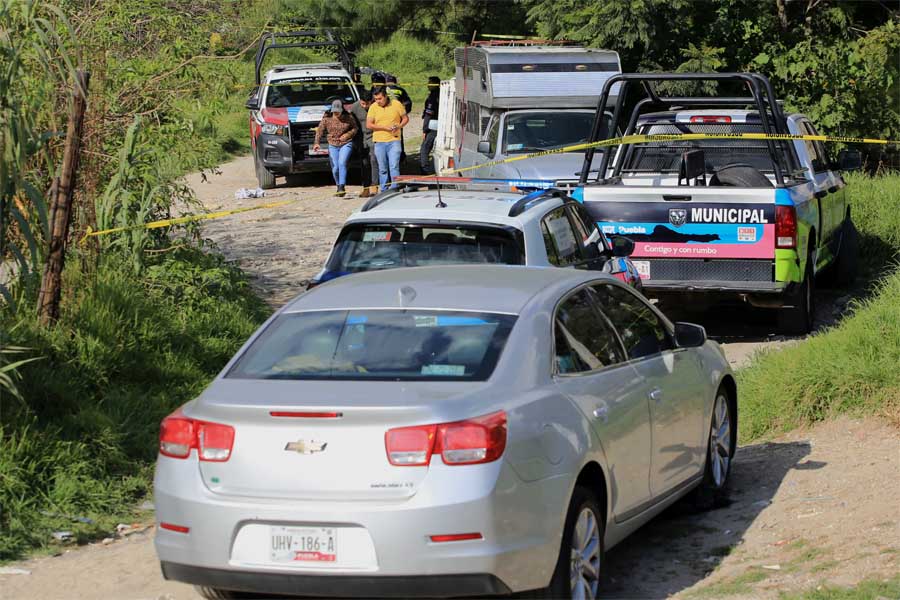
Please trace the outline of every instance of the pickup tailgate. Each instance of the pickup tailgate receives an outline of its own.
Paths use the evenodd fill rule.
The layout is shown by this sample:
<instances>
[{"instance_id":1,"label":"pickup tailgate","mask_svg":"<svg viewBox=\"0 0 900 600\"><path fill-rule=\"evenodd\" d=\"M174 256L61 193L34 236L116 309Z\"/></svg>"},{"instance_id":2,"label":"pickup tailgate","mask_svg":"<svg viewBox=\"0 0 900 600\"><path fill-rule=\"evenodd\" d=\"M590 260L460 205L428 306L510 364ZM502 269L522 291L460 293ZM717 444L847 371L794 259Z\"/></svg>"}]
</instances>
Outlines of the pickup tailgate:
<instances>
[{"instance_id":1,"label":"pickup tailgate","mask_svg":"<svg viewBox=\"0 0 900 600\"><path fill-rule=\"evenodd\" d=\"M724 187L598 187L585 187L583 199L585 205L605 233L626 235L636 243L632 259L641 274L645 287L656 288L706 287L765 291L774 283L775 238L775 190L763 188L743 189Z\"/></svg>"}]
</instances>

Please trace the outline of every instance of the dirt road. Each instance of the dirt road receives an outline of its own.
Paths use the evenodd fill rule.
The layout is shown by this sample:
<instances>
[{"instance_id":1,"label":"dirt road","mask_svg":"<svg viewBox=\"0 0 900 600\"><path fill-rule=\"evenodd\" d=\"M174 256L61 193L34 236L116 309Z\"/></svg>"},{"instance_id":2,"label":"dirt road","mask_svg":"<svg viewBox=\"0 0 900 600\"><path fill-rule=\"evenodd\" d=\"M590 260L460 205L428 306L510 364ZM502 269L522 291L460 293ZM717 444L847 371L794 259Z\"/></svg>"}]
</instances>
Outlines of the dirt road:
<instances>
[{"instance_id":1,"label":"dirt road","mask_svg":"<svg viewBox=\"0 0 900 600\"><path fill-rule=\"evenodd\" d=\"M780 592L809 590L823 584L850 585L865 579L890 577L900 571L900 477L900 432L875 420L857 421L841 419L807 431L799 431L771 442L739 448L734 464L730 503L709 512L694 513L682 502L609 552L606 598L647 598L682 597L777 598ZM108 545L96 544L72 550L57 557L37 559L13 565L31 574L0 575L0 600L109 600L193 600L200 597L189 585L162 581L152 543L152 533L135 535Z\"/></svg>"},{"instance_id":2,"label":"dirt road","mask_svg":"<svg viewBox=\"0 0 900 600\"><path fill-rule=\"evenodd\" d=\"M798 432L770 443L741 448L735 461L731 504L697 515L679 506L652 522L609 554L609 597L649 598L734 595L757 598L776 597L779 591L807 589L823 582L851 584L866 578L897 573L900 563L900 433L876 421L839 420L806 432ZM213 210L251 205L269 200L288 199L297 201L279 209L249 212L204 224L204 234L253 277L254 286L274 308L303 289L304 282L320 268L342 221L362 204L358 185L351 185L348 198L334 198L328 176L313 178L308 186L272 190L264 200L234 200L235 189L255 186L252 158L240 158L221 166L221 173L188 178L204 205ZM190 586L162 581L153 548L151 530L108 545L96 544L71 550L57 557L31 560L9 567L27 570L30 574L0 574L0 599L152 599L185 600L199 597ZM775 347L792 342L770 334L771 317L746 312L716 311L715 315L693 315L724 343L731 361L740 365L758 348ZM825 294L818 317L819 324L831 322L844 301Z\"/></svg>"}]
</instances>

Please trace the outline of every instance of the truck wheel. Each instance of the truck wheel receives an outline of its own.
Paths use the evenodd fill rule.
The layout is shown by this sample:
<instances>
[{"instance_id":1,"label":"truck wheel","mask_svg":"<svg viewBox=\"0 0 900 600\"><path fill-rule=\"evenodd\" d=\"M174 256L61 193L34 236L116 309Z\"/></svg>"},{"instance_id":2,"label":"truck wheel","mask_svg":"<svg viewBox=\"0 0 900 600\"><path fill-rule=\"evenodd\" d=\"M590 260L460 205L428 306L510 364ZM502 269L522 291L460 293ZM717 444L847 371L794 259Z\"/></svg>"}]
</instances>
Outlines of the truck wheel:
<instances>
[{"instance_id":1,"label":"truck wheel","mask_svg":"<svg viewBox=\"0 0 900 600\"><path fill-rule=\"evenodd\" d=\"M258 159L255 158L255 163L256 175L259 187L264 190L274 189L275 185L275 175L261 164Z\"/></svg>"},{"instance_id":2,"label":"truck wheel","mask_svg":"<svg viewBox=\"0 0 900 600\"><path fill-rule=\"evenodd\" d=\"M851 286L854 282L856 278L858 270L859 234L849 214L843 223L839 251L833 267L833 277L834 281L838 286L845 287Z\"/></svg>"},{"instance_id":3,"label":"truck wheel","mask_svg":"<svg viewBox=\"0 0 900 600\"><path fill-rule=\"evenodd\" d=\"M760 171L751 165L740 163L736 163L723 166L714 173L710 179L709 186L759 187L773 187L771 181Z\"/></svg>"},{"instance_id":4,"label":"truck wheel","mask_svg":"<svg viewBox=\"0 0 900 600\"><path fill-rule=\"evenodd\" d=\"M793 306L789 308L781 308L778 312L778 330L789 335L804 335L812 331L814 311L814 280L812 260L811 255L807 260L807 264L803 280L789 300Z\"/></svg>"}]
</instances>

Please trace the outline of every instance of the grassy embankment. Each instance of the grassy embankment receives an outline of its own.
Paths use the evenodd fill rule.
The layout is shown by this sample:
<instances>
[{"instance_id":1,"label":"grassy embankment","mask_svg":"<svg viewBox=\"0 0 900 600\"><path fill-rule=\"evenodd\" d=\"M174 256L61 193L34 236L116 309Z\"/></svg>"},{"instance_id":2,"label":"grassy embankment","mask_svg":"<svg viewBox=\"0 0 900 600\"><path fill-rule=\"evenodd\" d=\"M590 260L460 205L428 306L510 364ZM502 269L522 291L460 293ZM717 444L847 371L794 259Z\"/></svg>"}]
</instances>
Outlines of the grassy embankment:
<instances>
[{"instance_id":1,"label":"grassy embankment","mask_svg":"<svg viewBox=\"0 0 900 600\"><path fill-rule=\"evenodd\" d=\"M870 292L864 299L851 302L848 315L837 325L794 346L762 354L738 374L741 408L741 440L747 441L825 419L838 414L863 415L869 414L882 415L900 426L900 268L897 263L900 253L900 175L871 178L857 175L848 178L854 220L861 234L860 267L864 276L872 281Z\"/></svg>"},{"instance_id":2,"label":"grassy embankment","mask_svg":"<svg viewBox=\"0 0 900 600\"><path fill-rule=\"evenodd\" d=\"M0 388L0 561L14 559L33 549L54 549L53 531L71 531L79 541L104 537L119 523L138 519L134 506L149 493L159 420L199 392L269 312L250 290L243 273L227 264L196 236L201 232L187 227L174 243L163 231L110 237L98 247L77 245L77 236L89 224L98 198L115 185L109 206L114 224L130 224L167 215L175 198L186 199L174 181L184 173L213 166L247 147L245 84L252 82L252 52L231 58L254 40L271 16L263 3L227 9L209 3L177 2L161 7L103 2L86 9L79 2L61 2L61 8L78 28L86 67L93 72L86 127L88 133L69 259L65 273L61 320L53 328L42 328L34 321L35 279L25 276L13 289L16 305L0 304L0 344L28 347L27 356L40 358L18 369L21 400ZM132 153L119 154L135 116L141 115ZM56 107L47 99L35 121L49 130ZM22 79L22 88L39 90L39 80Z\"/></svg>"}]
</instances>

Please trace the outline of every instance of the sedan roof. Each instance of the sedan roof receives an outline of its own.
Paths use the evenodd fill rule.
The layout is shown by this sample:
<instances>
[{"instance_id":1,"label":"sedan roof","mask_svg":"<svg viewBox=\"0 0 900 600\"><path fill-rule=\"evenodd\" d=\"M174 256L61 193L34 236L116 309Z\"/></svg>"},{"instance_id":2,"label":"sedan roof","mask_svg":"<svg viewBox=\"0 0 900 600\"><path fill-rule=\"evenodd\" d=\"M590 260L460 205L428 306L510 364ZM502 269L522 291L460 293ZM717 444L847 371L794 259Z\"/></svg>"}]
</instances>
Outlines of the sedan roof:
<instances>
[{"instance_id":1,"label":"sedan roof","mask_svg":"<svg viewBox=\"0 0 900 600\"><path fill-rule=\"evenodd\" d=\"M382 270L356 274L331 280L296 298L285 307L284 312L297 312L311 310L377 308L420 308L519 314L530 299L540 292L567 289L583 281L607 277L611 280L616 280L597 271L587 271L570 268L509 266L455 265Z\"/></svg>"}]
</instances>

